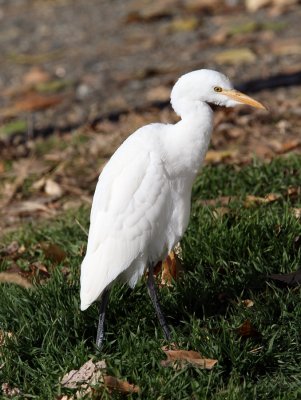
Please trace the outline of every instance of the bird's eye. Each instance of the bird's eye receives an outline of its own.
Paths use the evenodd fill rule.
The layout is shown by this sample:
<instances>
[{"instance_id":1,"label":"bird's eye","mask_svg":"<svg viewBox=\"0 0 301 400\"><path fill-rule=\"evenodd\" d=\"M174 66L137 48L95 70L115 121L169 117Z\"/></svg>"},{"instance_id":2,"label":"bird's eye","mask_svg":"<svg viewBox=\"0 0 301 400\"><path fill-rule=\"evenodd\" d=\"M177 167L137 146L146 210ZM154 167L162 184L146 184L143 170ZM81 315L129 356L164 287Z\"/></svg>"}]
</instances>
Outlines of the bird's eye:
<instances>
[{"instance_id":1,"label":"bird's eye","mask_svg":"<svg viewBox=\"0 0 301 400\"><path fill-rule=\"evenodd\" d=\"M222 92L222 88L217 86L215 88L214 86L214 91L217 92Z\"/></svg>"}]
</instances>

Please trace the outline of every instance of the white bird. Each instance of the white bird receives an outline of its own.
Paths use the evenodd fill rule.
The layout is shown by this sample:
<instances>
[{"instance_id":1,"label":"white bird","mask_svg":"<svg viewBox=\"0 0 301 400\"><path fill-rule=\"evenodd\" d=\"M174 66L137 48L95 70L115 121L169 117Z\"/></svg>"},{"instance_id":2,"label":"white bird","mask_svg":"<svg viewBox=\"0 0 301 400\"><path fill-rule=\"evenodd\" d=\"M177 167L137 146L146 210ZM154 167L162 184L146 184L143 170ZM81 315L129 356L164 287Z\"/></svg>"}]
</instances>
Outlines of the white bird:
<instances>
[{"instance_id":1,"label":"white bird","mask_svg":"<svg viewBox=\"0 0 301 400\"><path fill-rule=\"evenodd\" d=\"M170 338L169 330L159 305L153 274L154 266L166 257L183 236L189 222L192 185L207 152L213 125L213 112L208 103L229 107L243 103L258 108L265 108L262 104L234 89L227 77L217 71L202 69L182 75L174 86L171 93L171 103L174 110L182 119L174 125L157 123L143 126L126 139L113 155L100 174L92 203L87 251L81 266L81 310L86 310L95 300L101 300L99 321L96 344L99 349L103 342L105 312L110 288L115 281L127 282L132 289L148 267L149 272L147 284L150 295L166 338Z\"/></svg>"}]
</instances>

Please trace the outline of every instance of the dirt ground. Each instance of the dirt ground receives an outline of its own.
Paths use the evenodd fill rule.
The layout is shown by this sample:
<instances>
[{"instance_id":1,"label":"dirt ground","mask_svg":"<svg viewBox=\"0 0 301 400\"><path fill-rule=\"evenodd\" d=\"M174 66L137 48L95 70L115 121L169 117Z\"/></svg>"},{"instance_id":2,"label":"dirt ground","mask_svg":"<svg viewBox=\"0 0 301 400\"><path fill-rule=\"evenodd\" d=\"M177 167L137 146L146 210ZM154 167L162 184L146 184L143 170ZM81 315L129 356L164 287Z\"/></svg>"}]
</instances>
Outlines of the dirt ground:
<instances>
[{"instance_id":1,"label":"dirt ground","mask_svg":"<svg viewBox=\"0 0 301 400\"><path fill-rule=\"evenodd\" d=\"M63 210L90 203L97 176L104 163L120 143L139 126L153 121L174 122L177 118L168 106L171 86L181 74L200 68L212 68L227 74L238 88L243 89L268 106L270 111L251 111L244 107L233 110L217 109L215 121L216 128L207 158L208 163L226 162L240 164L251 162L254 155L264 159L301 149L301 32L300 27L301 9L299 0L210 0L166 0L158 1L88 0L1 0L0 5L0 150L0 201L1 213L0 232L5 232L25 221L52 216Z\"/></svg>"}]
</instances>

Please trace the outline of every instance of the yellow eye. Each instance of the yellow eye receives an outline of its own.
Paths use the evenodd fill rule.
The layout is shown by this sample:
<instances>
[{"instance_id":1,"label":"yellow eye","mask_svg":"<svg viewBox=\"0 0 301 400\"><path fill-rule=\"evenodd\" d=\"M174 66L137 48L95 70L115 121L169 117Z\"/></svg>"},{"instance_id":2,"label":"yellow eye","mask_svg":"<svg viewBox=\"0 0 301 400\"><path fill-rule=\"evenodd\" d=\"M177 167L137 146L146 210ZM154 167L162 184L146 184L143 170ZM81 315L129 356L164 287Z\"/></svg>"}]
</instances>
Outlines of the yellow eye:
<instances>
[{"instance_id":1,"label":"yellow eye","mask_svg":"<svg viewBox=\"0 0 301 400\"><path fill-rule=\"evenodd\" d=\"M222 88L217 86L218 87L214 87L214 91L217 92L222 92Z\"/></svg>"}]
</instances>

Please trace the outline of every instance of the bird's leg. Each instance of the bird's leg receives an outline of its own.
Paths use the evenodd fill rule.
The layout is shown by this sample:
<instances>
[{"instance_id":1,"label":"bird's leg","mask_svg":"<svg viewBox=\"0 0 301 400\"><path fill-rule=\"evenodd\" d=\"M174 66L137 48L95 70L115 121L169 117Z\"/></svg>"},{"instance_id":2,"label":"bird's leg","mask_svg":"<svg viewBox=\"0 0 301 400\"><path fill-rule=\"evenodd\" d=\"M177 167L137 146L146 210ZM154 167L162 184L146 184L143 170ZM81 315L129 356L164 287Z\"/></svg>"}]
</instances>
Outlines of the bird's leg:
<instances>
[{"instance_id":1,"label":"bird's leg","mask_svg":"<svg viewBox=\"0 0 301 400\"><path fill-rule=\"evenodd\" d=\"M101 350L103 342L104 336L104 324L106 311L106 307L108 302L110 290L106 288L102 295L99 310L99 319L97 332L96 345L99 351L100 350Z\"/></svg>"},{"instance_id":2,"label":"bird's leg","mask_svg":"<svg viewBox=\"0 0 301 400\"><path fill-rule=\"evenodd\" d=\"M159 303L158 296L155 283L154 274L154 265L150 265L148 274L147 285L148 291L154 307L161 326L162 327L165 339L170 340L171 338L170 330L169 329L167 323L163 314Z\"/></svg>"}]
</instances>

